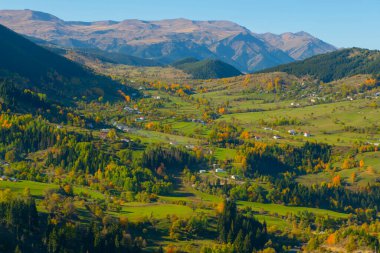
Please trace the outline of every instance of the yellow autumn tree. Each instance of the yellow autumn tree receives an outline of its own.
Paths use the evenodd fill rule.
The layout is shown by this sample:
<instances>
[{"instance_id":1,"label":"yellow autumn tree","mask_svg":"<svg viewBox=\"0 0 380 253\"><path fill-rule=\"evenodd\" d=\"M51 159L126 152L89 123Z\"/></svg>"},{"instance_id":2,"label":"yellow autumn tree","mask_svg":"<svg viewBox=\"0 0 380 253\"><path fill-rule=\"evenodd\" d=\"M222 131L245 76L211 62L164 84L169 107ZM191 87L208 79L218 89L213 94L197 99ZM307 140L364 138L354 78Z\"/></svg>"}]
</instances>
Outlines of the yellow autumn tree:
<instances>
[{"instance_id":1,"label":"yellow autumn tree","mask_svg":"<svg viewBox=\"0 0 380 253\"><path fill-rule=\"evenodd\" d=\"M116 130L115 129L111 129L108 133L107 136L109 139L114 140L117 138Z\"/></svg>"},{"instance_id":2,"label":"yellow autumn tree","mask_svg":"<svg viewBox=\"0 0 380 253\"><path fill-rule=\"evenodd\" d=\"M374 167L370 166L368 166L367 169L367 173L371 174L375 174L375 170Z\"/></svg>"},{"instance_id":3,"label":"yellow autumn tree","mask_svg":"<svg viewBox=\"0 0 380 253\"><path fill-rule=\"evenodd\" d=\"M281 91L281 85L280 80L282 80L278 77L277 76L274 80L274 84L276 91L277 92Z\"/></svg>"},{"instance_id":4,"label":"yellow autumn tree","mask_svg":"<svg viewBox=\"0 0 380 253\"><path fill-rule=\"evenodd\" d=\"M352 184L355 183L357 176L355 172L353 172L352 174L351 172L350 179L350 180Z\"/></svg>"},{"instance_id":5,"label":"yellow autumn tree","mask_svg":"<svg viewBox=\"0 0 380 253\"><path fill-rule=\"evenodd\" d=\"M244 78L243 85L244 87L248 87L248 83L249 84L251 80L251 76L250 75L246 75L245 80Z\"/></svg>"},{"instance_id":6,"label":"yellow autumn tree","mask_svg":"<svg viewBox=\"0 0 380 253\"><path fill-rule=\"evenodd\" d=\"M351 164L349 159L345 159L342 165L342 169L350 169L351 168Z\"/></svg>"}]
</instances>

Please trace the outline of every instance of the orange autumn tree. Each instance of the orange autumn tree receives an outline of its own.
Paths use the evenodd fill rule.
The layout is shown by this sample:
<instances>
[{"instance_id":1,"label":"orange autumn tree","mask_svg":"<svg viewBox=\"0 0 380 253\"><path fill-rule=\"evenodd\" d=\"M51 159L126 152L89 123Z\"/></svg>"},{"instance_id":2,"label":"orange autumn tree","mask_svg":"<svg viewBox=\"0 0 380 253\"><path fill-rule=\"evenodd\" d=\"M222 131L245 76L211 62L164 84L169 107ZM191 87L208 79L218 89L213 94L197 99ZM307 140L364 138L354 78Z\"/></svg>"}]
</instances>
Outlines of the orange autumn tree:
<instances>
[{"instance_id":1,"label":"orange autumn tree","mask_svg":"<svg viewBox=\"0 0 380 253\"><path fill-rule=\"evenodd\" d=\"M334 176L332 180L332 186L340 186L341 184L341 177L338 173L338 175Z\"/></svg>"},{"instance_id":2,"label":"orange autumn tree","mask_svg":"<svg viewBox=\"0 0 380 253\"><path fill-rule=\"evenodd\" d=\"M376 84L376 79L371 78L367 78L369 79L366 79L365 84L369 86L372 86Z\"/></svg>"},{"instance_id":3,"label":"orange autumn tree","mask_svg":"<svg viewBox=\"0 0 380 253\"><path fill-rule=\"evenodd\" d=\"M249 132L247 131L243 131L240 136L240 138L246 140L250 139L250 137L251 137Z\"/></svg>"},{"instance_id":4,"label":"orange autumn tree","mask_svg":"<svg viewBox=\"0 0 380 253\"><path fill-rule=\"evenodd\" d=\"M357 176L355 172L353 172L352 174L351 172L350 179L353 185L355 183Z\"/></svg>"},{"instance_id":5,"label":"orange autumn tree","mask_svg":"<svg viewBox=\"0 0 380 253\"><path fill-rule=\"evenodd\" d=\"M131 100L130 96L125 94L122 90L118 90L118 93L122 96L123 96L126 102L129 103Z\"/></svg>"},{"instance_id":6,"label":"orange autumn tree","mask_svg":"<svg viewBox=\"0 0 380 253\"><path fill-rule=\"evenodd\" d=\"M220 202L220 204L219 202L216 208L217 213L219 213L219 214L223 212L225 205L225 203L224 202Z\"/></svg>"},{"instance_id":7,"label":"orange autumn tree","mask_svg":"<svg viewBox=\"0 0 380 253\"><path fill-rule=\"evenodd\" d=\"M150 129L154 128L156 124L154 122L150 122L145 125L146 129L150 130Z\"/></svg>"},{"instance_id":8,"label":"orange autumn tree","mask_svg":"<svg viewBox=\"0 0 380 253\"><path fill-rule=\"evenodd\" d=\"M336 234L334 233L332 234L330 234L326 240L326 243L329 245L335 245L337 241L336 238Z\"/></svg>"}]
</instances>

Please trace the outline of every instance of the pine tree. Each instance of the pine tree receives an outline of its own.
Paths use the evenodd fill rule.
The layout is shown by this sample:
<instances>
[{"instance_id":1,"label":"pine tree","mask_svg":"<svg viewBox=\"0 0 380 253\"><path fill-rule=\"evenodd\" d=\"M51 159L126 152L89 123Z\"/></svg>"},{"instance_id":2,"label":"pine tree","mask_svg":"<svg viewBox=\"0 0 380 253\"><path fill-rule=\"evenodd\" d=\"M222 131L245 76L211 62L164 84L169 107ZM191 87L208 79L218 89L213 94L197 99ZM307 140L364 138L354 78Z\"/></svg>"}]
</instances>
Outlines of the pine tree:
<instances>
[{"instance_id":1,"label":"pine tree","mask_svg":"<svg viewBox=\"0 0 380 253\"><path fill-rule=\"evenodd\" d=\"M20 248L18 244L17 247L15 249L14 253L22 253L22 252Z\"/></svg>"},{"instance_id":2,"label":"pine tree","mask_svg":"<svg viewBox=\"0 0 380 253\"><path fill-rule=\"evenodd\" d=\"M243 251L241 252L246 253L251 253L252 251L252 246L251 241L252 233L250 233L246 235L243 243Z\"/></svg>"},{"instance_id":3,"label":"pine tree","mask_svg":"<svg viewBox=\"0 0 380 253\"><path fill-rule=\"evenodd\" d=\"M233 244L236 252L244 252L243 250L244 240L243 233L242 229L240 229Z\"/></svg>"}]
</instances>

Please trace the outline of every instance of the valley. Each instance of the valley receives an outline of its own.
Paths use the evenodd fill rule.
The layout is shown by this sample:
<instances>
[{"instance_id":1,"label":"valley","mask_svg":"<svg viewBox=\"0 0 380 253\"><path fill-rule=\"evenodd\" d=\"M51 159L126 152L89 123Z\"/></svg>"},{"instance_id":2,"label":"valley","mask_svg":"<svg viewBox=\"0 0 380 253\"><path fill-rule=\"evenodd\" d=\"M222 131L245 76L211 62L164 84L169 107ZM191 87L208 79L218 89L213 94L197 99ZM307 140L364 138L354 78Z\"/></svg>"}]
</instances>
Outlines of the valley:
<instances>
[{"instance_id":1,"label":"valley","mask_svg":"<svg viewBox=\"0 0 380 253\"><path fill-rule=\"evenodd\" d=\"M139 20L84 22L65 21L46 13L25 10L21 11L0 11L0 21L22 35L0 25L0 54L8 57L0 59L0 252L167 252L238 253L307 252L375 252L379 248L380 230L380 64L378 51L354 48L340 50L305 33L257 34L232 22L222 21L192 21L185 19L150 21ZM270 58L263 59L257 51L253 54L261 61L241 63L243 58L257 59L250 55L235 55L251 45ZM315 50L296 50L304 42ZM192 37L186 45L180 39Z\"/></svg>"}]
</instances>

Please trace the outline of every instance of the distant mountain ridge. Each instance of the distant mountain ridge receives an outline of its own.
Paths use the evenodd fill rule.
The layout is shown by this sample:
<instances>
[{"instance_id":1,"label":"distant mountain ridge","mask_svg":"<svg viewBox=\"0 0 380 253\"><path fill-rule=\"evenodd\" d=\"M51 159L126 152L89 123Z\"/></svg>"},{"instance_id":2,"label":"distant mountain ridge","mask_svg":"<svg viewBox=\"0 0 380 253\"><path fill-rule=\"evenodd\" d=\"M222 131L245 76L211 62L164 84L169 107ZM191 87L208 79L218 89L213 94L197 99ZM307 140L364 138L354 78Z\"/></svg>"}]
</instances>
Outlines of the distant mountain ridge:
<instances>
[{"instance_id":1,"label":"distant mountain ridge","mask_svg":"<svg viewBox=\"0 0 380 253\"><path fill-rule=\"evenodd\" d=\"M75 48L93 48L105 51L125 54L137 57L159 61L164 64L169 64L177 60L189 57L200 59L219 59L244 72L252 72L302 59L318 54L334 51L335 47L316 38L304 32L278 35L268 33L264 34L256 34L244 27L229 21L195 21L184 19L176 19L156 21L126 20L118 22L114 21L81 22L73 21L64 21L50 14L28 10L2 10L0 14L0 23L19 33L47 41L64 47Z\"/></svg>"}]
</instances>

